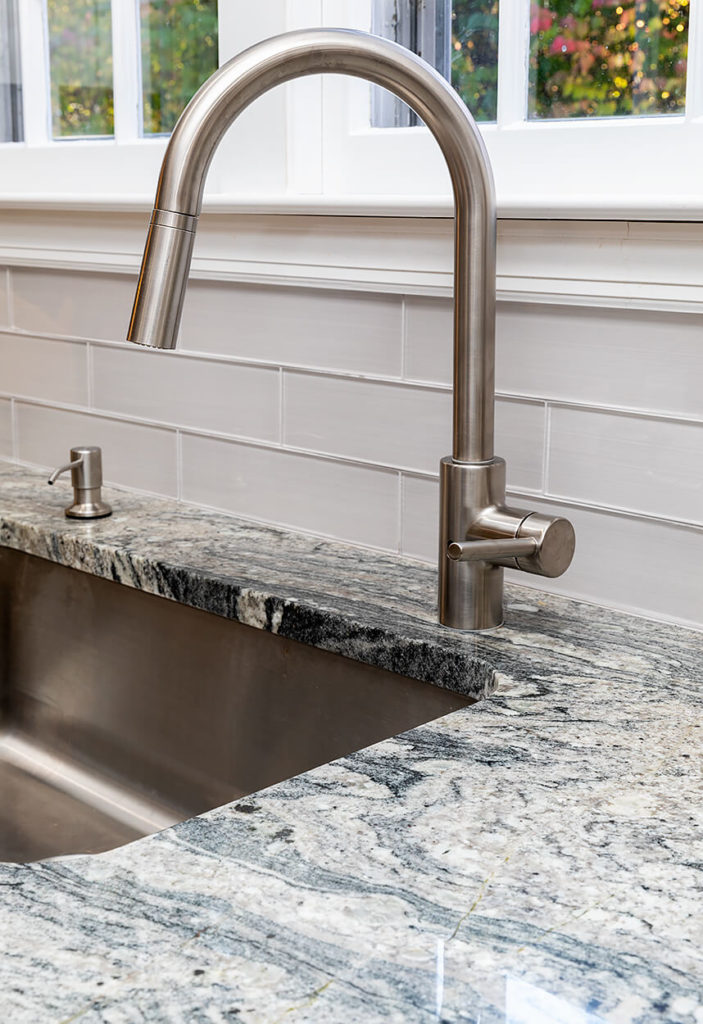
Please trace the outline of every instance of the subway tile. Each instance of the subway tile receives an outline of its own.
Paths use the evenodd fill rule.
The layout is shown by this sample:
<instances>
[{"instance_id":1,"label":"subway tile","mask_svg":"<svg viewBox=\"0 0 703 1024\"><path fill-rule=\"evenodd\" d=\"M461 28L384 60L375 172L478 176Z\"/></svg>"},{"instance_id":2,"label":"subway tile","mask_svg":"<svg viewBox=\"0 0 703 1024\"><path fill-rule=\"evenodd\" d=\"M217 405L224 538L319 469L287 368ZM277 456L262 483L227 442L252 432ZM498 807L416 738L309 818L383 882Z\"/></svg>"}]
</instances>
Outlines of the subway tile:
<instances>
[{"instance_id":1,"label":"subway tile","mask_svg":"<svg viewBox=\"0 0 703 1024\"><path fill-rule=\"evenodd\" d=\"M610 505L642 512L703 523L703 424L689 424L568 408L554 408L551 413L548 481L550 494L581 500L600 505Z\"/></svg>"},{"instance_id":2,"label":"subway tile","mask_svg":"<svg viewBox=\"0 0 703 1024\"><path fill-rule=\"evenodd\" d=\"M6 399L0 399L0 455L4 457L12 457L13 453L12 432L12 405L10 400Z\"/></svg>"},{"instance_id":3,"label":"subway tile","mask_svg":"<svg viewBox=\"0 0 703 1024\"><path fill-rule=\"evenodd\" d=\"M437 559L439 516L439 480L407 476L403 476L402 485L401 538L401 550L403 554L434 563Z\"/></svg>"},{"instance_id":4,"label":"subway tile","mask_svg":"<svg viewBox=\"0 0 703 1024\"><path fill-rule=\"evenodd\" d=\"M507 461L507 486L520 489L541 490L543 483L543 468L545 407L541 404L515 401L497 398L495 406L495 453Z\"/></svg>"},{"instance_id":5,"label":"subway tile","mask_svg":"<svg viewBox=\"0 0 703 1024\"><path fill-rule=\"evenodd\" d=\"M7 327L11 326L10 319L8 297L8 272L5 268L0 268L0 327Z\"/></svg>"},{"instance_id":6,"label":"subway tile","mask_svg":"<svg viewBox=\"0 0 703 1024\"><path fill-rule=\"evenodd\" d=\"M99 445L103 450L103 472L106 483L120 485L169 496L177 497L177 445L175 432L160 428L122 422L90 413L67 411L17 402L19 460L47 467L55 467L67 461L70 448L79 445Z\"/></svg>"},{"instance_id":7,"label":"subway tile","mask_svg":"<svg viewBox=\"0 0 703 1024\"><path fill-rule=\"evenodd\" d=\"M700 342L703 319L700 315L659 313L649 311L566 308L557 306L502 304L499 310L496 349L496 377L498 390L577 402L619 406L652 412L667 412L703 417L699 383L703 376L703 346Z\"/></svg>"},{"instance_id":8,"label":"subway tile","mask_svg":"<svg viewBox=\"0 0 703 1024\"><path fill-rule=\"evenodd\" d=\"M558 503L530 497L515 499L511 502L548 515L564 515L573 523L576 533L576 550L572 564L562 577L551 579L506 569L506 580L522 587L560 594L633 611L640 614L672 619L685 624L700 624L703 605L703 576L694 569L700 564L703 547L703 531L596 510L575 509ZM406 554L433 563L437 560L439 496L438 481L406 476L403 481L403 505L401 550Z\"/></svg>"},{"instance_id":9,"label":"subway tile","mask_svg":"<svg viewBox=\"0 0 703 1024\"><path fill-rule=\"evenodd\" d=\"M94 404L97 408L193 428L278 442L280 397L278 370L193 358L185 358L172 352L149 351L133 346L122 348L95 345L93 352Z\"/></svg>"},{"instance_id":10,"label":"subway tile","mask_svg":"<svg viewBox=\"0 0 703 1024\"><path fill-rule=\"evenodd\" d=\"M398 474L300 455L278 449L268 449L184 434L182 441L182 464L183 496L185 500L226 510L239 515L334 537L351 542L397 550L398 492Z\"/></svg>"},{"instance_id":11,"label":"subway tile","mask_svg":"<svg viewBox=\"0 0 703 1024\"><path fill-rule=\"evenodd\" d=\"M184 349L299 365L379 375L399 376L401 365L401 298L392 296L290 287L273 287L192 281L188 286L179 345Z\"/></svg>"},{"instance_id":12,"label":"subway tile","mask_svg":"<svg viewBox=\"0 0 703 1024\"><path fill-rule=\"evenodd\" d=\"M120 275L99 273L13 268L11 272L15 325L23 330L80 337L89 339L124 340L129 321L137 278L130 275Z\"/></svg>"},{"instance_id":13,"label":"subway tile","mask_svg":"<svg viewBox=\"0 0 703 1024\"><path fill-rule=\"evenodd\" d=\"M451 299L408 296L406 300L405 319L405 365L404 376L409 379L446 384L452 384L453 328L453 303Z\"/></svg>"},{"instance_id":14,"label":"subway tile","mask_svg":"<svg viewBox=\"0 0 703 1024\"><path fill-rule=\"evenodd\" d=\"M703 376L703 347L700 342L702 320L699 314L677 314L648 311L595 309L540 304L499 302L497 312L496 349L496 386L498 391L569 401L618 406L653 412L669 412L703 418L698 382ZM452 302L446 299L410 298L406 299L406 335L405 374L406 378L447 384L451 383L452 342Z\"/></svg>"},{"instance_id":15,"label":"subway tile","mask_svg":"<svg viewBox=\"0 0 703 1024\"><path fill-rule=\"evenodd\" d=\"M284 378L284 440L286 444L343 456L428 471L436 469L440 458L449 453L451 445L451 394L382 382L357 381L287 372Z\"/></svg>"},{"instance_id":16,"label":"subway tile","mask_svg":"<svg viewBox=\"0 0 703 1024\"><path fill-rule=\"evenodd\" d=\"M288 372L284 378L284 441L288 445L426 472L437 471L440 459L451 453L451 394L446 392L381 382L358 381ZM541 486L544 412L542 405L514 402L498 402L496 410L496 451L507 460L512 485L537 489Z\"/></svg>"},{"instance_id":17,"label":"subway tile","mask_svg":"<svg viewBox=\"0 0 703 1024\"><path fill-rule=\"evenodd\" d=\"M23 335L0 333L0 364L3 368L0 388L7 393L65 403L87 404L88 396L86 347L83 343L34 338Z\"/></svg>"},{"instance_id":18,"label":"subway tile","mask_svg":"<svg viewBox=\"0 0 703 1024\"><path fill-rule=\"evenodd\" d=\"M671 619L684 624L700 626L703 607L703 577L698 570L703 549L703 531L650 520L640 519L593 510L574 509L554 503L530 500L530 508L548 514L563 514L573 522L576 533L576 550L572 564L562 577L550 579L512 571L506 571L506 578L519 585L587 600L597 604L617 607L645 615Z\"/></svg>"}]
</instances>

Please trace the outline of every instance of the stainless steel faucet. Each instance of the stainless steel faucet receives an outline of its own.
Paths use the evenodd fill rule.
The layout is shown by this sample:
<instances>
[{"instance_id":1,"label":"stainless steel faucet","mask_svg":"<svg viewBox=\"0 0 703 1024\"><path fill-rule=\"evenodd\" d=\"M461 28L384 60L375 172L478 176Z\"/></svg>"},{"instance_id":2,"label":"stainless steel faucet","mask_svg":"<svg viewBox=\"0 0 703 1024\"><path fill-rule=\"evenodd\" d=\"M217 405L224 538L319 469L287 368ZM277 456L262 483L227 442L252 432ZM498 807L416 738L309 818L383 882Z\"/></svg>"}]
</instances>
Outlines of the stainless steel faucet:
<instances>
[{"instance_id":1,"label":"stainless steel faucet","mask_svg":"<svg viewBox=\"0 0 703 1024\"><path fill-rule=\"evenodd\" d=\"M505 507L505 461L494 456L494 362L496 273L495 247L496 221L494 186L487 152L472 116L449 84L422 59L395 43L365 33L340 29L294 31L262 42L237 55L211 76L189 103L174 130L163 161L127 339L151 347L175 349L206 175L215 150L229 126L251 102L274 86L304 76L321 73L345 74L365 79L393 92L417 112L438 142L447 163L453 186L455 207L453 452L440 463L439 616L441 624L464 630L483 630L502 624L503 566L547 576L560 576L571 562L575 544L572 526L566 519Z\"/></svg>"}]
</instances>

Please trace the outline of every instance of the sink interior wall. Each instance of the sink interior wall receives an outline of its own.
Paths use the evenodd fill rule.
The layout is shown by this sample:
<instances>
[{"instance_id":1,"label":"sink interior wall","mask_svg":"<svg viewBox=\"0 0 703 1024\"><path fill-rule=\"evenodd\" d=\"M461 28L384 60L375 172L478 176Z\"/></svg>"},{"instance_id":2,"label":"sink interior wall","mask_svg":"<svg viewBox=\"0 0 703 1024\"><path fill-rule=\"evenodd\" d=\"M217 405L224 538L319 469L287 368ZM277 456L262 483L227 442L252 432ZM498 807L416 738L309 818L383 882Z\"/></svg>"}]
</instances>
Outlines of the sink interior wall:
<instances>
[{"instance_id":1,"label":"sink interior wall","mask_svg":"<svg viewBox=\"0 0 703 1024\"><path fill-rule=\"evenodd\" d=\"M467 699L441 689L15 551L1 549L0 558L2 708L5 791L14 794L12 813L0 817L0 859L22 859L107 848L154 829L136 826L122 813L124 834L115 838L108 804L154 807L154 822L181 819L245 795L465 705ZM92 802L98 831L73 823L61 777L76 777L68 800L82 805L73 817L90 817ZM92 780L109 798L91 799ZM20 773L13 750L24 751Z\"/></svg>"}]
</instances>

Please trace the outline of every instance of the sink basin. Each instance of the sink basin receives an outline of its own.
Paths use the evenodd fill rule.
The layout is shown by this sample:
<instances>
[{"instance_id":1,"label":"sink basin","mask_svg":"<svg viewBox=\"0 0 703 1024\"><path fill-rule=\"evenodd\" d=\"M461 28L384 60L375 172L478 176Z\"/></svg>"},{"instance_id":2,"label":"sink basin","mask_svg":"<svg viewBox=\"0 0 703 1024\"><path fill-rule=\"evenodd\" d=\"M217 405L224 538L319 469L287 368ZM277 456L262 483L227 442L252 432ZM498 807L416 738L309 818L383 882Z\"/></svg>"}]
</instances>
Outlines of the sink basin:
<instances>
[{"instance_id":1,"label":"sink basin","mask_svg":"<svg viewBox=\"0 0 703 1024\"><path fill-rule=\"evenodd\" d=\"M67 853L104 851L248 794L466 705L466 697L370 666L9 549L0 549L1 708L0 759L0 860L24 862Z\"/></svg>"}]
</instances>

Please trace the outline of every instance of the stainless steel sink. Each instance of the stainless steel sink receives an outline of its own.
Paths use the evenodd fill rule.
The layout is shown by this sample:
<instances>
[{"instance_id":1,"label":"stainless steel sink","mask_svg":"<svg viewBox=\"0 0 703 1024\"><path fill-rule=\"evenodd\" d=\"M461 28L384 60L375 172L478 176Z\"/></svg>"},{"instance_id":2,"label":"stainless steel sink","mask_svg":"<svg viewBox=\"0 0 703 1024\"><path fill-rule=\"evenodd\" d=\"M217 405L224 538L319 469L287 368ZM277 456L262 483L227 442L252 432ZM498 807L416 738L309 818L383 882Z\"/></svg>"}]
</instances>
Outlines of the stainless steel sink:
<instances>
[{"instance_id":1,"label":"stainless steel sink","mask_svg":"<svg viewBox=\"0 0 703 1024\"><path fill-rule=\"evenodd\" d=\"M1 713L0 754L0 860L27 861L66 853L103 851L235 799L466 705L465 697L190 608L18 552L0 548Z\"/></svg>"}]
</instances>

